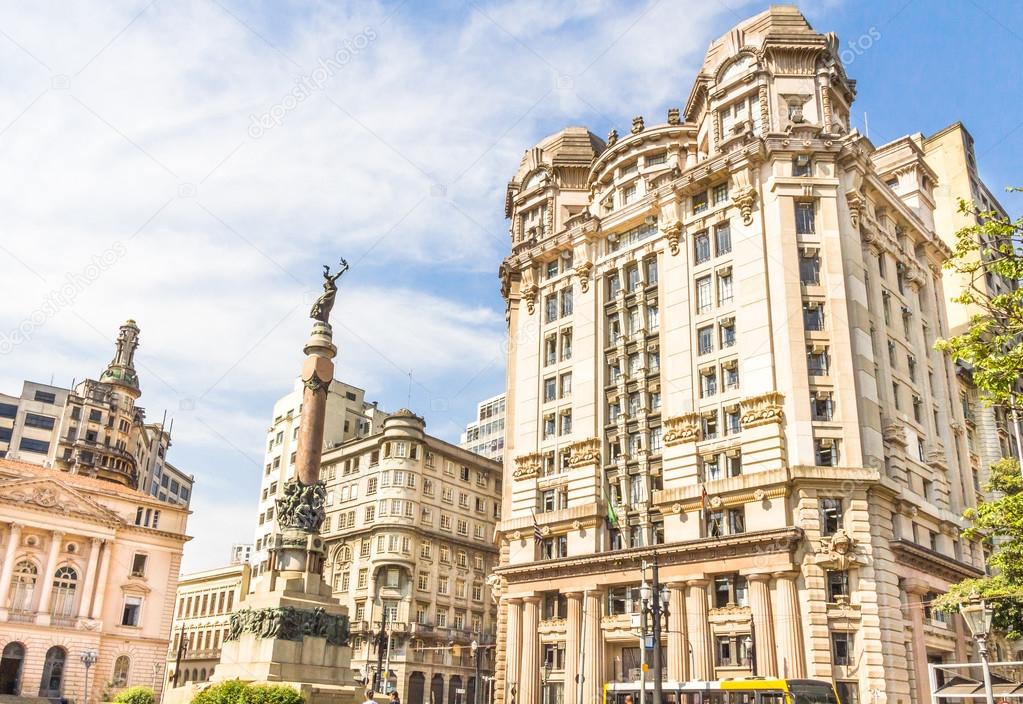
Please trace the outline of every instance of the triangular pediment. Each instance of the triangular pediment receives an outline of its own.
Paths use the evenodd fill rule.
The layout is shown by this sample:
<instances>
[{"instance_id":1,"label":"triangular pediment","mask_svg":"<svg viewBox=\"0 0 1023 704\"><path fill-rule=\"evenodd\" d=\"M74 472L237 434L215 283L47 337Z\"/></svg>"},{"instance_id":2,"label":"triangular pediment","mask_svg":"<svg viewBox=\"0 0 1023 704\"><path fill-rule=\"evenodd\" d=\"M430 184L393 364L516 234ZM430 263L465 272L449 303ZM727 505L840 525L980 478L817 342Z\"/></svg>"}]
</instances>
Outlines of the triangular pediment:
<instances>
[{"instance_id":1,"label":"triangular pediment","mask_svg":"<svg viewBox=\"0 0 1023 704\"><path fill-rule=\"evenodd\" d=\"M0 503L13 504L62 516L71 516L109 525L118 525L123 523L123 519L117 514L75 488L55 478L45 477L31 477L0 481Z\"/></svg>"}]
</instances>

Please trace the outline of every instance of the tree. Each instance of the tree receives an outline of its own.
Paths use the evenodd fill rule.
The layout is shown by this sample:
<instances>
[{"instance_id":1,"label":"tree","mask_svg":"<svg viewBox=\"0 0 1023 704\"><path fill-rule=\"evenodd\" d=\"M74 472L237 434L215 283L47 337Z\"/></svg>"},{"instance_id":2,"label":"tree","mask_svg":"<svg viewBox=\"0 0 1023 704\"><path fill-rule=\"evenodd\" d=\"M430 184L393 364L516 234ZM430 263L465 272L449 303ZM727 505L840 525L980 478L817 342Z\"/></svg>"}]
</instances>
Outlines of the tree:
<instances>
[{"instance_id":1,"label":"tree","mask_svg":"<svg viewBox=\"0 0 1023 704\"><path fill-rule=\"evenodd\" d=\"M239 680L228 680L223 682L210 686L198 693L192 700L192 704L304 704L305 700L299 692L292 688L284 685L263 685L246 683Z\"/></svg>"},{"instance_id":2,"label":"tree","mask_svg":"<svg viewBox=\"0 0 1023 704\"><path fill-rule=\"evenodd\" d=\"M972 524L966 536L985 541L991 550L987 563L993 576L965 580L953 586L948 593L936 601L936 607L953 612L960 603L976 597L986 598L994 608L994 627L1011 639L1023 638L1023 479L1021 475L1019 421L1023 405L1020 382L1023 377L1023 285L1023 217L1014 221L994 211L984 211L960 199L959 210L980 222L961 229L956 233L952 256L945 266L963 276L967 283L953 301L965 305L972 311L967 329L959 335L938 341L936 348L971 366L973 382L980 391L983 403L1004 409L1013 426L1017 455L991 464L985 490L993 497L963 514ZM989 293L988 277L1012 283L1007 291Z\"/></svg>"},{"instance_id":3,"label":"tree","mask_svg":"<svg viewBox=\"0 0 1023 704\"><path fill-rule=\"evenodd\" d=\"M113 701L117 704L154 704L155 700L155 695L153 689L142 686L134 686L122 690L114 697Z\"/></svg>"}]
</instances>

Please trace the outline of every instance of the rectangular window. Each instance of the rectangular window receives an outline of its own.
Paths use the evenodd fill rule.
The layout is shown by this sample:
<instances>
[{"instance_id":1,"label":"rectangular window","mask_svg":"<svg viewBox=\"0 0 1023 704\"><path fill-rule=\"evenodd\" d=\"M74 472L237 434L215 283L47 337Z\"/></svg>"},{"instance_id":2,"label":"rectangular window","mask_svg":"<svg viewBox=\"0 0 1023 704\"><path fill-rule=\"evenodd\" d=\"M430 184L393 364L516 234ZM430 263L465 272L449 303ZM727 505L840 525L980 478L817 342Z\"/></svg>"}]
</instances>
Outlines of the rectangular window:
<instances>
[{"instance_id":1,"label":"rectangular window","mask_svg":"<svg viewBox=\"0 0 1023 704\"><path fill-rule=\"evenodd\" d=\"M732 302L733 298L733 289L732 285L733 281L731 274L718 273L718 287L719 305L726 305Z\"/></svg>"},{"instance_id":2,"label":"rectangular window","mask_svg":"<svg viewBox=\"0 0 1023 704\"><path fill-rule=\"evenodd\" d=\"M558 315L558 301L556 295L551 295L546 298L545 304L546 310L546 322L552 322L556 320Z\"/></svg>"},{"instance_id":3,"label":"rectangular window","mask_svg":"<svg viewBox=\"0 0 1023 704\"><path fill-rule=\"evenodd\" d=\"M824 313L823 304L816 302L808 302L803 304L803 311L804 329L808 331L820 331L824 330Z\"/></svg>"},{"instance_id":4,"label":"rectangular window","mask_svg":"<svg viewBox=\"0 0 1023 704\"><path fill-rule=\"evenodd\" d=\"M850 594L849 585L849 576L847 571L839 570L828 570L826 573L828 597L829 602L835 603L841 600L847 600Z\"/></svg>"},{"instance_id":5,"label":"rectangular window","mask_svg":"<svg viewBox=\"0 0 1023 704\"><path fill-rule=\"evenodd\" d=\"M728 187L727 183L717 184L713 189L713 201L714 205L719 205L727 201L728 197Z\"/></svg>"},{"instance_id":6,"label":"rectangular window","mask_svg":"<svg viewBox=\"0 0 1023 704\"><path fill-rule=\"evenodd\" d=\"M707 276L696 279L697 307L697 313L703 313L710 311L713 305L711 277Z\"/></svg>"},{"instance_id":7,"label":"rectangular window","mask_svg":"<svg viewBox=\"0 0 1023 704\"><path fill-rule=\"evenodd\" d=\"M713 351L714 347L713 343L714 335L714 331L713 326L709 326L698 329L697 333L698 337L698 353L701 355L707 354Z\"/></svg>"},{"instance_id":8,"label":"rectangular window","mask_svg":"<svg viewBox=\"0 0 1023 704\"><path fill-rule=\"evenodd\" d=\"M694 235L694 263L698 265L708 261L711 257L710 242L710 238L707 232L702 232Z\"/></svg>"},{"instance_id":9,"label":"rectangular window","mask_svg":"<svg viewBox=\"0 0 1023 704\"><path fill-rule=\"evenodd\" d=\"M554 376L544 380L544 391L543 398L545 402L554 401L557 397L557 380Z\"/></svg>"},{"instance_id":10,"label":"rectangular window","mask_svg":"<svg viewBox=\"0 0 1023 704\"><path fill-rule=\"evenodd\" d=\"M147 561L147 555L143 553L135 553L132 564L131 575L134 576L145 576Z\"/></svg>"},{"instance_id":11,"label":"rectangular window","mask_svg":"<svg viewBox=\"0 0 1023 704\"><path fill-rule=\"evenodd\" d=\"M850 665L852 662L852 644L853 634L848 632L832 632L831 637L833 661L833 665Z\"/></svg>"},{"instance_id":12,"label":"rectangular window","mask_svg":"<svg viewBox=\"0 0 1023 704\"><path fill-rule=\"evenodd\" d=\"M705 191L692 197L692 212L695 214L705 212L708 208L708 193Z\"/></svg>"},{"instance_id":13,"label":"rectangular window","mask_svg":"<svg viewBox=\"0 0 1023 704\"><path fill-rule=\"evenodd\" d=\"M734 321L730 320L728 321L722 321L720 324L720 344L722 349L733 347L736 340L735 325Z\"/></svg>"},{"instance_id":14,"label":"rectangular window","mask_svg":"<svg viewBox=\"0 0 1023 704\"><path fill-rule=\"evenodd\" d=\"M809 155L797 155L792 162L792 175L795 177L808 177L812 175L812 163Z\"/></svg>"},{"instance_id":15,"label":"rectangular window","mask_svg":"<svg viewBox=\"0 0 1023 704\"><path fill-rule=\"evenodd\" d=\"M571 289L567 289L561 292L561 316L564 317L572 314L573 310L573 293Z\"/></svg>"},{"instance_id":16,"label":"rectangular window","mask_svg":"<svg viewBox=\"0 0 1023 704\"><path fill-rule=\"evenodd\" d=\"M49 404L55 404L56 400L56 396L55 393L47 392L36 390L34 396L35 401L44 403Z\"/></svg>"},{"instance_id":17,"label":"rectangular window","mask_svg":"<svg viewBox=\"0 0 1023 704\"><path fill-rule=\"evenodd\" d=\"M795 203L796 230L797 234L815 234L815 211L814 202L800 201Z\"/></svg>"},{"instance_id":18,"label":"rectangular window","mask_svg":"<svg viewBox=\"0 0 1023 704\"><path fill-rule=\"evenodd\" d=\"M806 285L820 285L820 258L815 254L808 254L801 254L799 259L800 275L801 284Z\"/></svg>"},{"instance_id":19,"label":"rectangular window","mask_svg":"<svg viewBox=\"0 0 1023 704\"><path fill-rule=\"evenodd\" d=\"M720 256L731 252L732 248L730 228L729 223L725 223L715 227L715 247L716 255Z\"/></svg>"},{"instance_id":20,"label":"rectangular window","mask_svg":"<svg viewBox=\"0 0 1023 704\"><path fill-rule=\"evenodd\" d=\"M139 627L140 615L142 603L142 598L135 596L125 596L122 614L121 625L132 627Z\"/></svg>"},{"instance_id":21,"label":"rectangular window","mask_svg":"<svg viewBox=\"0 0 1023 704\"><path fill-rule=\"evenodd\" d=\"M39 415L31 413L26 413L24 423L26 427L38 428L42 429L51 430L55 427L55 419L51 417Z\"/></svg>"},{"instance_id":22,"label":"rectangular window","mask_svg":"<svg viewBox=\"0 0 1023 704\"><path fill-rule=\"evenodd\" d=\"M48 453L50 443L45 441L37 440L23 437L20 441L19 448L21 450L43 454Z\"/></svg>"},{"instance_id":23,"label":"rectangular window","mask_svg":"<svg viewBox=\"0 0 1023 704\"><path fill-rule=\"evenodd\" d=\"M844 511L841 499L835 498L823 498L819 500L819 507L821 530L822 536L829 536L835 534L843 525L843 521Z\"/></svg>"}]
</instances>

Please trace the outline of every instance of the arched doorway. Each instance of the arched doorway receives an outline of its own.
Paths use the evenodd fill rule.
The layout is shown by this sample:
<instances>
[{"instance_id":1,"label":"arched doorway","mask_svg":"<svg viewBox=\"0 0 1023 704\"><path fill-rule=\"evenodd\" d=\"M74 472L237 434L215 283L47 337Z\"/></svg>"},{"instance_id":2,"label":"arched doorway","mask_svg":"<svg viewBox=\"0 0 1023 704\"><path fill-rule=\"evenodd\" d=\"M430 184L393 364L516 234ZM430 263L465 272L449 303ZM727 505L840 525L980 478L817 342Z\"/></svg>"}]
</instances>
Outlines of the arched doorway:
<instances>
[{"instance_id":1,"label":"arched doorway","mask_svg":"<svg viewBox=\"0 0 1023 704\"><path fill-rule=\"evenodd\" d=\"M406 704L424 704L425 686L425 675L421 672L412 672L409 678L408 689L406 695Z\"/></svg>"},{"instance_id":2,"label":"arched doorway","mask_svg":"<svg viewBox=\"0 0 1023 704\"><path fill-rule=\"evenodd\" d=\"M57 645L47 651L45 658L39 696L45 698L56 699L60 698L63 682L64 668L67 654L65 650Z\"/></svg>"},{"instance_id":3,"label":"arched doorway","mask_svg":"<svg viewBox=\"0 0 1023 704\"><path fill-rule=\"evenodd\" d=\"M465 694L462 690L463 686L461 676L455 675L449 678L448 693L448 704L466 704Z\"/></svg>"},{"instance_id":4,"label":"arched doorway","mask_svg":"<svg viewBox=\"0 0 1023 704\"><path fill-rule=\"evenodd\" d=\"M430 693L430 700L429 704L444 704L444 679L442 674L435 674L432 679Z\"/></svg>"},{"instance_id":5,"label":"arched doorway","mask_svg":"<svg viewBox=\"0 0 1023 704\"><path fill-rule=\"evenodd\" d=\"M5 646L0 657L0 695L19 695L21 677L25 654L24 646L17 642L12 642Z\"/></svg>"}]
</instances>

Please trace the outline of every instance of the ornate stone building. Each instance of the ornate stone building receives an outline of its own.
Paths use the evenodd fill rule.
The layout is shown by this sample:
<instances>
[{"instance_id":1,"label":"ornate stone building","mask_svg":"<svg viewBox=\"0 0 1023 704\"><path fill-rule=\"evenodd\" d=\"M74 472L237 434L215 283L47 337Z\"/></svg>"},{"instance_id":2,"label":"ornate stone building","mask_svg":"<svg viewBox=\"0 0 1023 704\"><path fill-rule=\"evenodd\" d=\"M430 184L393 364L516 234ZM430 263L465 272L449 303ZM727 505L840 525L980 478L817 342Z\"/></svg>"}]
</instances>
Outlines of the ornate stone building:
<instances>
[{"instance_id":1,"label":"ornate stone building","mask_svg":"<svg viewBox=\"0 0 1023 704\"><path fill-rule=\"evenodd\" d=\"M493 533L500 516L502 473L500 464L426 434L424 420L404 408L388 417L375 435L350 441L324 453L320 477L327 482L326 519L322 528L329 556L326 571L335 596L348 608L352 634L352 665L356 679L373 683L380 659L405 704L466 704L472 701L477 685L470 643L475 640L482 645L481 675L492 675L496 608L486 579L498 562ZM389 647L382 652L376 646L382 625L390 632Z\"/></svg>"},{"instance_id":2,"label":"ornate stone building","mask_svg":"<svg viewBox=\"0 0 1023 704\"><path fill-rule=\"evenodd\" d=\"M600 702L604 682L638 679L640 655L632 618L638 608L642 563L657 560L669 605L662 646L669 680L704 680L752 674L835 680L846 702L905 704L930 701L926 663L967 657L963 625L930 609L929 601L954 581L983 572L981 547L960 536L962 510L977 503L955 366L932 345L950 332L941 267L950 252L935 226L937 176L918 137L908 137L877 147L849 125L856 86L840 62L837 36L815 32L796 8L779 5L751 18L712 43L685 106L654 126L637 117L628 133L601 139L582 128L567 128L528 150L506 193L512 250L501 269L511 344L508 362L506 463L508 476L500 534L497 700L503 702Z\"/></svg>"},{"instance_id":3,"label":"ornate stone building","mask_svg":"<svg viewBox=\"0 0 1023 704\"><path fill-rule=\"evenodd\" d=\"M188 511L184 506L163 502L120 483L0 458L0 505L4 523L0 537L0 693L91 702L106 701L122 687L140 685L152 687L160 695L183 545ZM89 674L89 691L85 693L85 672L80 656L93 650L98 657Z\"/></svg>"}]
</instances>

